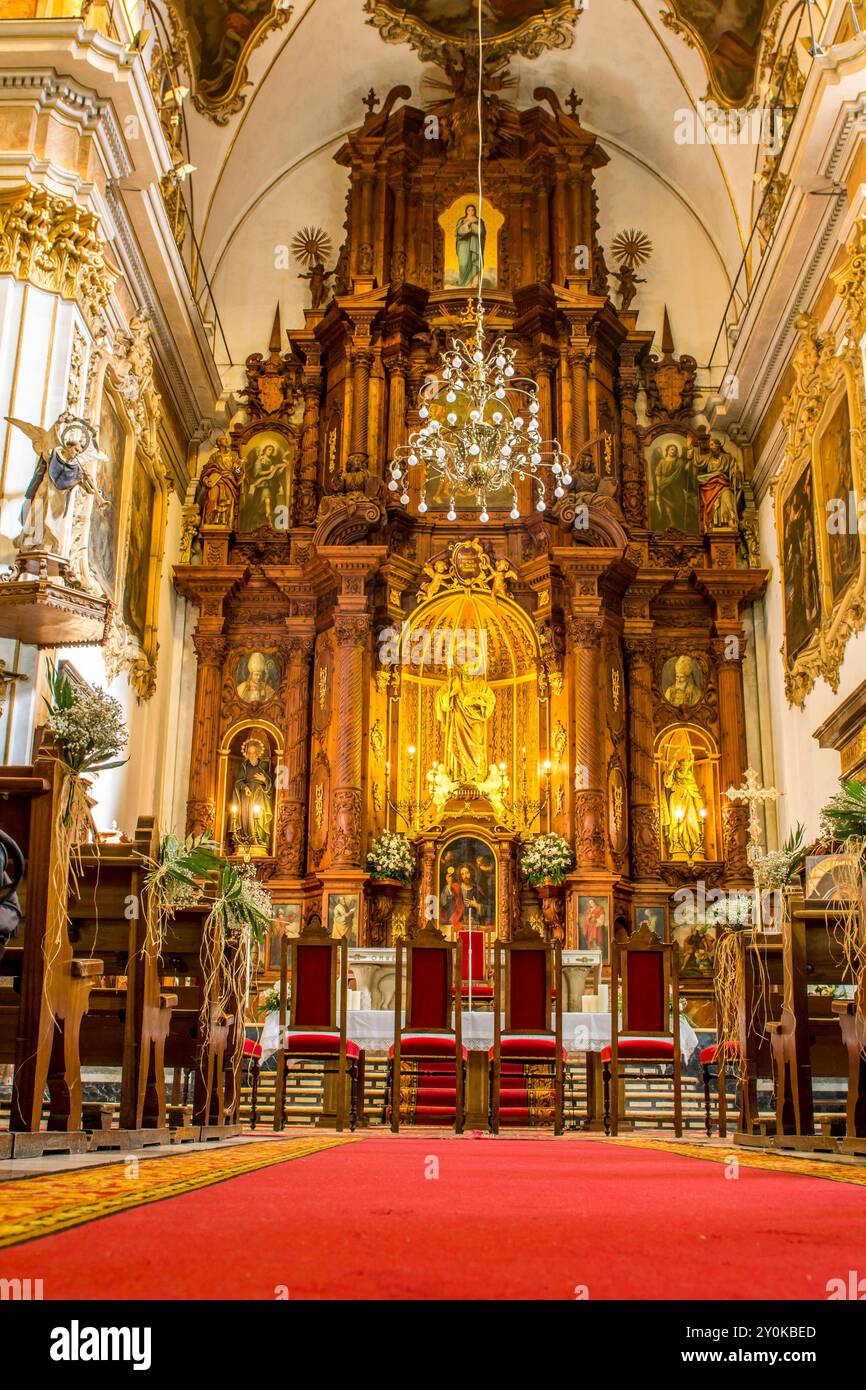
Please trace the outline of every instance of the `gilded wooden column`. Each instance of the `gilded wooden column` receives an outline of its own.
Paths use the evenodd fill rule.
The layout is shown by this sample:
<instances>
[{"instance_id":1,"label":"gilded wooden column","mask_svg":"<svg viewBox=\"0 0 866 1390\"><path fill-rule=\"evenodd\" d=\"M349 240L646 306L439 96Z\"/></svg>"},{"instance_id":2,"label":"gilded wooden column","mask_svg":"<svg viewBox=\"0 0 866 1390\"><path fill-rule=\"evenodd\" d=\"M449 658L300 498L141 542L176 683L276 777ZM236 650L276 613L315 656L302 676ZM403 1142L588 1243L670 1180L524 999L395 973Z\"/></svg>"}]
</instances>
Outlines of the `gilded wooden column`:
<instances>
[{"instance_id":1,"label":"gilded wooden column","mask_svg":"<svg viewBox=\"0 0 866 1390\"><path fill-rule=\"evenodd\" d=\"M619 372L621 415L621 451L622 505L625 518L631 526L642 528L647 526L647 500L645 482L645 467L637 431L636 399L639 378L638 367L638 357L645 349L645 344L626 342L620 347L620 368Z\"/></svg>"},{"instance_id":2,"label":"gilded wooden column","mask_svg":"<svg viewBox=\"0 0 866 1390\"><path fill-rule=\"evenodd\" d=\"M435 879L436 841L426 840L422 842L419 857L419 908L417 925L418 929L437 924L438 916L438 898Z\"/></svg>"},{"instance_id":3,"label":"gilded wooden column","mask_svg":"<svg viewBox=\"0 0 866 1390\"><path fill-rule=\"evenodd\" d=\"M364 660L371 629L371 620L368 614L338 614L335 624L337 647L337 701L338 737L329 838L333 867L338 868L361 868L362 789L363 699Z\"/></svg>"},{"instance_id":4,"label":"gilded wooden column","mask_svg":"<svg viewBox=\"0 0 866 1390\"><path fill-rule=\"evenodd\" d=\"M576 248L586 244L584 240L583 195L583 182L580 174L571 174L568 179L568 185L570 216L569 222L568 275L582 274L589 278L591 266L587 265L586 271L578 272L575 260Z\"/></svg>"},{"instance_id":5,"label":"gilded wooden column","mask_svg":"<svg viewBox=\"0 0 866 1390\"><path fill-rule=\"evenodd\" d=\"M310 677L315 637L311 634L302 634L292 638L284 649L287 663L285 721L285 787L280 796L277 831L276 855L279 874L302 878L305 871L305 831L307 814Z\"/></svg>"},{"instance_id":6,"label":"gilded wooden column","mask_svg":"<svg viewBox=\"0 0 866 1390\"><path fill-rule=\"evenodd\" d=\"M589 371L590 357L588 341L584 334L573 330L568 355L568 359L571 371L572 393L572 455L574 466L579 468L581 451L589 438Z\"/></svg>"},{"instance_id":7,"label":"gilded wooden column","mask_svg":"<svg viewBox=\"0 0 866 1390\"><path fill-rule=\"evenodd\" d=\"M571 618L568 625L573 650L575 753L575 846L579 868L606 868L606 827L603 728L600 712L603 708L600 690L601 645L604 628L602 617L577 615Z\"/></svg>"},{"instance_id":8,"label":"gilded wooden column","mask_svg":"<svg viewBox=\"0 0 866 1390\"><path fill-rule=\"evenodd\" d=\"M719 702L720 748L720 784L722 795L722 814L725 855L728 875L751 878L751 872L746 855L748 843L748 808L745 804L729 802L725 794L728 787L741 785L748 761L746 740L742 672L742 661L745 654L745 638L728 636L713 639L712 649L716 666Z\"/></svg>"},{"instance_id":9,"label":"gilded wooden column","mask_svg":"<svg viewBox=\"0 0 866 1390\"><path fill-rule=\"evenodd\" d=\"M318 498L318 458L321 379L319 367L317 363L314 371L305 370L302 385L304 405L300 470L295 509L295 520L298 525L311 525L315 523Z\"/></svg>"},{"instance_id":10,"label":"gilded wooden column","mask_svg":"<svg viewBox=\"0 0 866 1390\"><path fill-rule=\"evenodd\" d=\"M654 643L650 636L626 636L624 642L628 666L630 730L630 806L632 871L635 878L658 878L660 859L660 829L653 754L654 729L652 679L653 675Z\"/></svg>"},{"instance_id":11,"label":"gilded wooden column","mask_svg":"<svg viewBox=\"0 0 866 1390\"><path fill-rule=\"evenodd\" d=\"M192 747L200 752L191 761L187 810L187 833L197 836L215 828L216 812L216 756L219 728L219 715L223 664L227 643L222 635L209 632L197 632L192 639L198 662Z\"/></svg>"},{"instance_id":12,"label":"gilded wooden column","mask_svg":"<svg viewBox=\"0 0 866 1390\"><path fill-rule=\"evenodd\" d=\"M399 357L388 364L389 384L388 425L387 456L388 460L392 459L397 448L406 441L406 377L408 365L405 358Z\"/></svg>"}]
</instances>

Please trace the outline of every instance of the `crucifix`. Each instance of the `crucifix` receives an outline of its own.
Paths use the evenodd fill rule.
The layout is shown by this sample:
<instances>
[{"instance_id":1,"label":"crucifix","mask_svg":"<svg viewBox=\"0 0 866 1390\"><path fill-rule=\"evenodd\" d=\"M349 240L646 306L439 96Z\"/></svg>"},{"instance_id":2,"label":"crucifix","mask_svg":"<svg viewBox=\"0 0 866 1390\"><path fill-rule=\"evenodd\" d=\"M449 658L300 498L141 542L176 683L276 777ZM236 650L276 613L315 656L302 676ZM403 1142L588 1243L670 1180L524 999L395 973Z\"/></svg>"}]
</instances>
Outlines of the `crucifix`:
<instances>
[{"instance_id":1,"label":"crucifix","mask_svg":"<svg viewBox=\"0 0 866 1390\"><path fill-rule=\"evenodd\" d=\"M777 800L781 794L776 788L762 788L757 772L750 766L745 772L743 785L737 788L729 785L726 794L730 802L747 802L749 810L749 843L747 853L748 862L753 867L755 902L755 928L761 928L761 896L756 861L762 848L762 838L759 814L759 807L766 802Z\"/></svg>"}]
</instances>

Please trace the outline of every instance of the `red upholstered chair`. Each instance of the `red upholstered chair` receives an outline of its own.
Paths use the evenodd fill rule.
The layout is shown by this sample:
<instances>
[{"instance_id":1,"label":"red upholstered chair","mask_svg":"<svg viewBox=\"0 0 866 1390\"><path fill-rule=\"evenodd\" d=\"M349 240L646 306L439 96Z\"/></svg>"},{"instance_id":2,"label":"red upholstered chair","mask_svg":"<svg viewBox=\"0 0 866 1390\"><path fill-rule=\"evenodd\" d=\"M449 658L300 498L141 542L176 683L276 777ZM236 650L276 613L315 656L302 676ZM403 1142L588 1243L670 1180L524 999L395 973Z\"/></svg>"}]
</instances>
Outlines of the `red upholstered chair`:
<instances>
[{"instance_id":1,"label":"red upholstered chair","mask_svg":"<svg viewBox=\"0 0 866 1390\"><path fill-rule=\"evenodd\" d=\"M551 1116L555 1135L563 1133L564 1051L562 1041L562 966L560 942L548 944L527 926L515 934L510 942L495 941L494 950L494 1045L489 1054L490 1074L490 1122L492 1133L499 1133L500 1123L531 1125Z\"/></svg>"},{"instance_id":2,"label":"red upholstered chair","mask_svg":"<svg viewBox=\"0 0 866 1390\"><path fill-rule=\"evenodd\" d=\"M473 1005L477 1003L491 1004L493 999L493 989L489 959L489 941L490 933L477 929L468 929L457 932L462 947L461 990L463 1003Z\"/></svg>"},{"instance_id":3,"label":"red upholstered chair","mask_svg":"<svg viewBox=\"0 0 866 1390\"><path fill-rule=\"evenodd\" d=\"M316 918L312 918L298 937L290 940L292 990L290 1016L284 1042L285 1058L320 1062L323 1077L337 1074L336 1128L339 1132L344 1127L347 1075L350 1081L350 1127L354 1130L359 1106L359 1091L363 1084L365 1052L347 1038L348 944L346 938L334 941ZM285 1114L285 1065L282 1066L278 1113ZM339 1010L337 1004L337 979L340 985Z\"/></svg>"},{"instance_id":4,"label":"red upholstered chair","mask_svg":"<svg viewBox=\"0 0 866 1390\"><path fill-rule=\"evenodd\" d=\"M613 941L610 991L612 1042L601 1053L603 1071L605 1132L617 1135L619 1115L619 1079L624 1067L671 1063L673 1068L674 1108L674 1127L677 1138L682 1136L681 1056L679 1028L679 998L677 948L674 943L664 944L645 923L626 941ZM620 988L622 992L621 1019L617 1004ZM615 1098L611 1112L611 1089Z\"/></svg>"},{"instance_id":5,"label":"red upholstered chair","mask_svg":"<svg viewBox=\"0 0 866 1390\"><path fill-rule=\"evenodd\" d=\"M396 955L395 1024L394 1043L390 1051L387 1100L393 1133L399 1132L403 1108L413 1124L453 1124L457 1134L463 1131L466 1051L462 1044L460 991L454 994L454 983L461 978L461 941L450 941L432 924L408 939L398 938ZM405 1016L403 1020L403 968L404 956L406 988Z\"/></svg>"},{"instance_id":6,"label":"red upholstered chair","mask_svg":"<svg viewBox=\"0 0 866 1390\"><path fill-rule=\"evenodd\" d=\"M258 1088L260 1072L260 1061L262 1054L262 1045L250 1037L245 1037L243 1048L243 1061L246 1077L251 1087L251 1101L250 1128L254 1130L257 1126L258 1116L257 1104L258 1098Z\"/></svg>"},{"instance_id":7,"label":"red upholstered chair","mask_svg":"<svg viewBox=\"0 0 866 1390\"><path fill-rule=\"evenodd\" d=\"M724 1138L727 1134L727 1105L726 1074L732 1072L738 1076L741 1051L739 1042L730 1042L725 1045L724 1065L720 1064L718 1043L714 1043L702 1049L700 1055L704 1091L706 1132L710 1137L712 1128L711 1105L711 1066L716 1068L719 1137Z\"/></svg>"}]
</instances>

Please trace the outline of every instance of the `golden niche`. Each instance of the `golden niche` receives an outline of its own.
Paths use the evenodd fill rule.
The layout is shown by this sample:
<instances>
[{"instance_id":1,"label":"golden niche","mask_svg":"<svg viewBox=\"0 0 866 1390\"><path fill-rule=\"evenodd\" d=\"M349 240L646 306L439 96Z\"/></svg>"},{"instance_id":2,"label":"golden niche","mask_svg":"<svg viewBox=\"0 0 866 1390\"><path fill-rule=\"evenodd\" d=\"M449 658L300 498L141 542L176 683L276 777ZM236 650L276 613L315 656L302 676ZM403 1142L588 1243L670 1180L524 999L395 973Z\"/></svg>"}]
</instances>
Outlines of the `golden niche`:
<instances>
[{"instance_id":1,"label":"golden niche","mask_svg":"<svg viewBox=\"0 0 866 1390\"><path fill-rule=\"evenodd\" d=\"M691 725L678 725L663 731L657 741L655 758L659 799L662 859L668 861L716 860L718 856L717 816L718 794L718 755L713 739L703 730Z\"/></svg>"}]
</instances>

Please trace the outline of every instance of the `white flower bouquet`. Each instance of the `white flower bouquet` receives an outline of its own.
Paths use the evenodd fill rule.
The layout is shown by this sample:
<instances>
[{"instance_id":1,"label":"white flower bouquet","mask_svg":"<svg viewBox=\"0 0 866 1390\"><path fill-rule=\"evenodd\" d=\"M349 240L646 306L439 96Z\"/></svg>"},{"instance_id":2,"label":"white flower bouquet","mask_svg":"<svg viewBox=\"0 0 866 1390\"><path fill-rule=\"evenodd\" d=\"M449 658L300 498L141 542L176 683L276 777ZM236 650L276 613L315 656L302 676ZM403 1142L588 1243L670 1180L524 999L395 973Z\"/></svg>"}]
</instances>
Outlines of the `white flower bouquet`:
<instances>
[{"instance_id":1,"label":"white flower bouquet","mask_svg":"<svg viewBox=\"0 0 866 1390\"><path fill-rule=\"evenodd\" d=\"M559 884L563 882L566 874L574 867L575 859L574 853L569 843L561 836L552 832L534 837L527 847L521 861L522 871L529 884L535 886L548 882Z\"/></svg>"},{"instance_id":2,"label":"white flower bouquet","mask_svg":"<svg viewBox=\"0 0 866 1390\"><path fill-rule=\"evenodd\" d=\"M387 830L381 833L373 843L367 856L367 861L372 879L392 879L407 884L411 883L415 870L415 849L406 836Z\"/></svg>"},{"instance_id":3,"label":"white flower bouquet","mask_svg":"<svg viewBox=\"0 0 866 1390\"><path fill-rule=\"evenodd\" d=\"M118 757L126 748L127 734L122 708L118 701L99 688L77 689L53 663L48 663L50 697L45 700L48 711L47 726L55 737L60 758L66 770L69 783L67 802L63 818L65 824L71 823L78 788L82 777L122 766L126 759Z\"/></svg>"}]
</instances>

